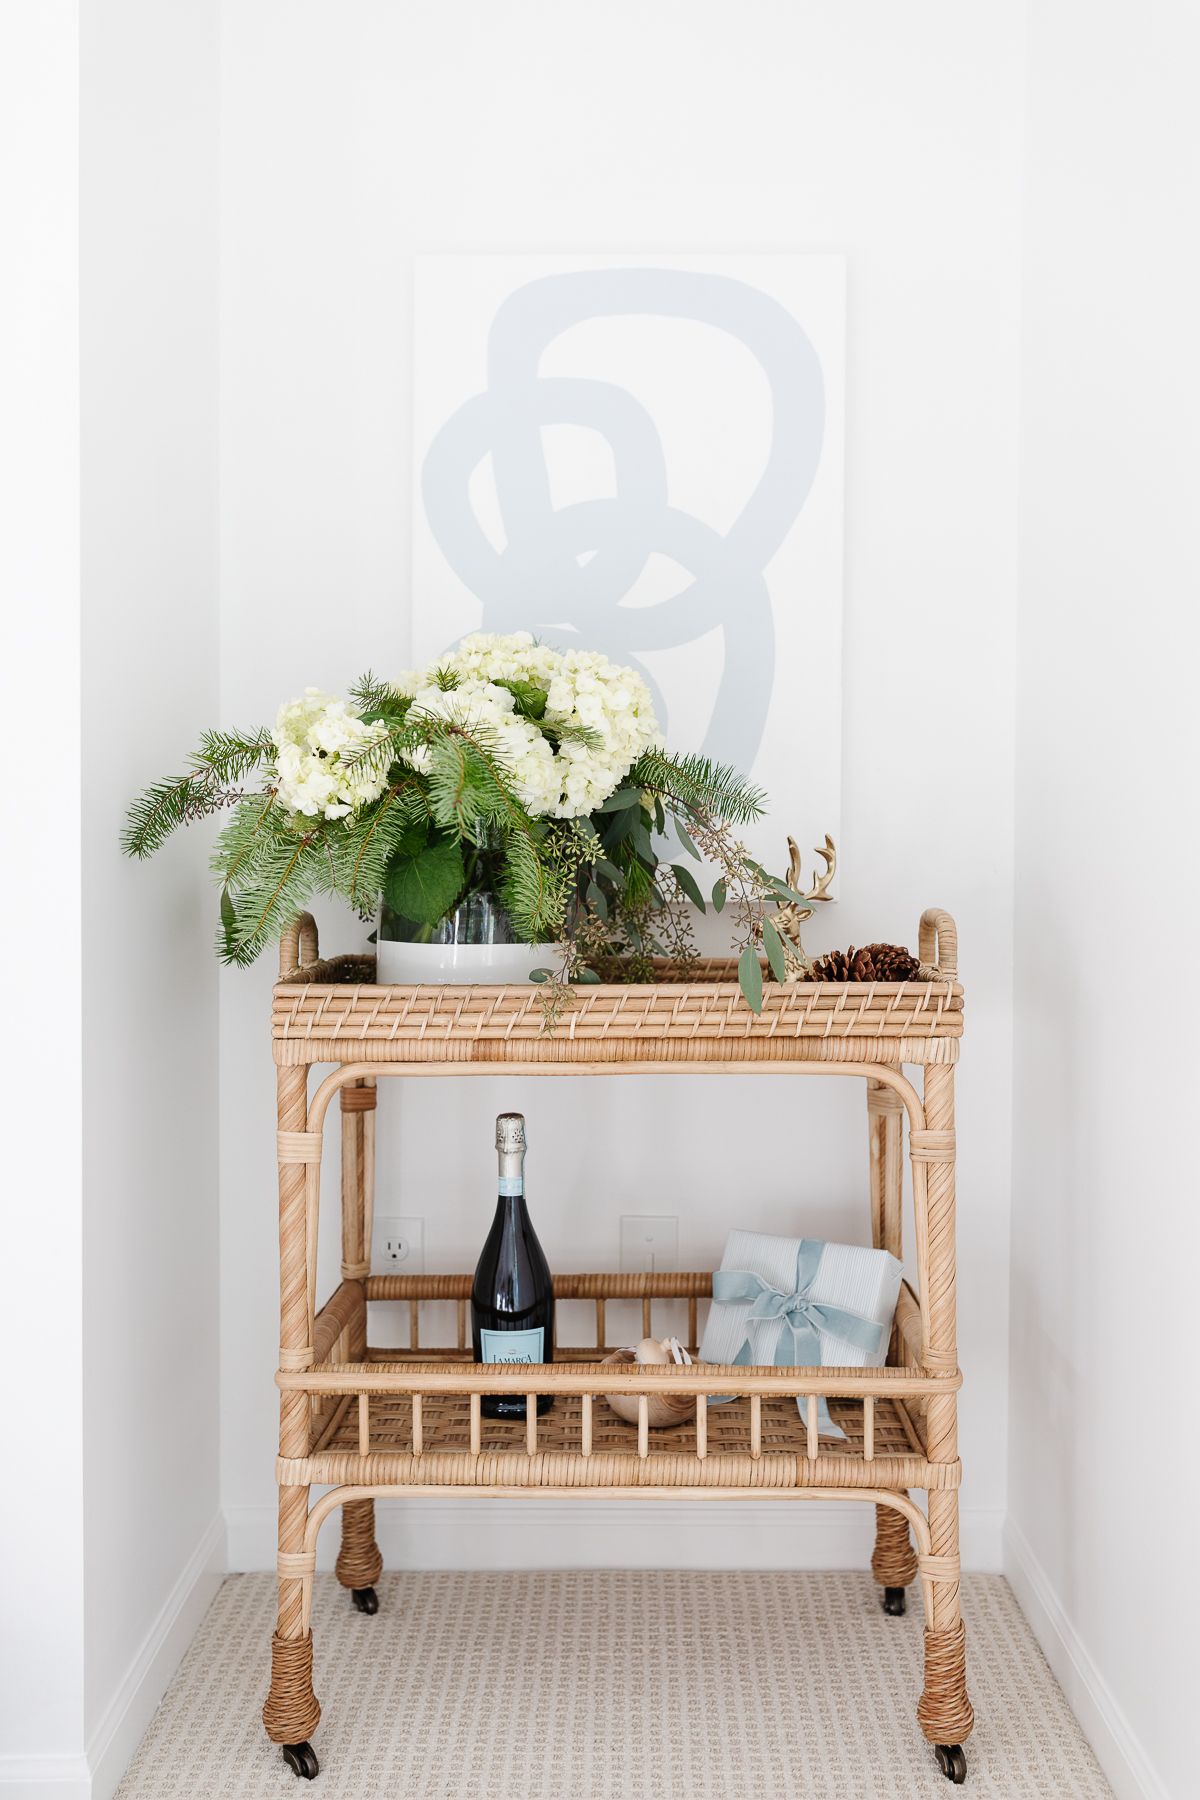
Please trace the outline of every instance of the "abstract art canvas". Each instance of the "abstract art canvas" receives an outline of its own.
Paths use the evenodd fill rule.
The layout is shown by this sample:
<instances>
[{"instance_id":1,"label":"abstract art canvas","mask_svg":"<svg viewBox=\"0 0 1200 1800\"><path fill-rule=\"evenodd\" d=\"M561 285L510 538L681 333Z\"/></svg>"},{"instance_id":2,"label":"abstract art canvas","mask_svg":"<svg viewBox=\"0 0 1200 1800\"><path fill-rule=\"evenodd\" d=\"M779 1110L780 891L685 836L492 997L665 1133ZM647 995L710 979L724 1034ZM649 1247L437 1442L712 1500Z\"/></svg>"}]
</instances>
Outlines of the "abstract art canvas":
<instances>
[{"instance_id":1,"label":"abstract art canvas","mask_svg":"<svg viewBox=\"0 0 1200 1800\"><path fill-rule=\"evenodd\" d=\"M748 832L752 848L778 866L788 829L814 844L839 825L843 494L844 260L824 255L638 256L458 254L417 259L414 362L413 661L426 661L469 631L527 629L561 647L576 643L637 667L649 682L670 741L696 746L752 775L772 798L771 816Z\"/></svg>"}]
</instances>

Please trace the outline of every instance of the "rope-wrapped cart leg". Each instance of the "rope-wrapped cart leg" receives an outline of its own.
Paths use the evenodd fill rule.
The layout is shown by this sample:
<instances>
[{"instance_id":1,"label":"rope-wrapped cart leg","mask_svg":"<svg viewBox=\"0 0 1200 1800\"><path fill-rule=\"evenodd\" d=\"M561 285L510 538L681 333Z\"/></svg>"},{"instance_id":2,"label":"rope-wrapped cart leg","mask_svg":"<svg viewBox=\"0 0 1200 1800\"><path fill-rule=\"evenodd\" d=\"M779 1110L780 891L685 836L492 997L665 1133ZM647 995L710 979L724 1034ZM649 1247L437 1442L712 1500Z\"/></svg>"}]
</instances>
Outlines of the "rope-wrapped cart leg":
<instances>
[{"instance_id":1,"label":"rope-wrapped cart leg","mask_svg":"<svg viewBox=\"0 0 1200 1800\"><path fill-rule=\"evenodd\" d=\"M952 1390L929 1398L926 1411L928 1462L953 1467L955 1484L931 1489L929 1495L930 1555L921 1559L920 1571L930 1594L925 1636L925 1686L916 1712L922 1732L935 1746L942 1771L954 1782L964 1781L967 1767L961 1746L973 1727L973 1712L966 1688L965 1628L961 1619L959 1596L960 1574L957 1480L958 1453L956 1393ZM957 1372L955 1273L954 1073L952 1065L928 1065L924 1084L925 1129L910 1135L915 1190L925 1198L928 1323L925 1363L928 1374L954 1377Z\"/></svg>"},{"instance_id":2,"label":"rope-wrapped cart leg","mask_svg":"<svg viewBox=\"0 0 1200 1800\"><path fill-rule=\"evenodd\" d=\"M871 1081L867 1086L872 1238L874 1246L902 1259L903 1126L904 1104L900 1094L885 1083ZM876 1581L883 1589L883 1609L893 1617L906 1613L906 1589L918 1573L916 1557L904 1514L891 1506L876 1507L876 1539L870 1567Z\"/></svg>"},{"instance_id":3,"label":"rope-wrapped cart leg","mask_svg":"<svg viewBox=\"0 0 1200 1800\"><path fill-rule=\"evenodd\" d=\"M342 1278L365 1283L370 1273L370 1248L372 1240L377 1089L373 1081L361 1080L340 1089L342 1145ZM376 1614L379 1604L376 1588L384 1563L376 1542L374 1501L362 1500L347 1503L342 1510L341 1547L335 1568L339 1582L350 1590L355 1607L366 1615ZM367 1342L366 1298L348 1326L348 1352L350 1361L364 1361Z\"/></svg>"},{"instance_id":4,"label":"rope-wrapped cart leg","mask_svg":"<svg viewBox=\"0 0 1200 1800\"><path fill-rule=\"evenodd\" d=\"M312 1638L306 1623L306 1596L311 1588L313 1556L305 1548L309 1487L281 1482L279 1497L278 1614L272 1645L271 1685L262 1715L268 1736L283 1747L285 1759L297 1774L311 1779L319 1770L309 1739L321 1716L312 1683ZM320 1137L307 1131L307 1070L301 1067L277 1070L280 1219L280 1370L294 1372L312 1368L310 1264L309 1165L319 1165ZM279 1450L281 1462L308 1457L311 1446L311 1404L306 1393L281 1393Z\"/></svg>"},{"instance_id":5,"label":"rope-wrapped cart leg","mask_svg":"<svg viewBox=\"0 0 1200 1800\"><path fill-rule=\"evenodd\" d=\"M906 1610L906 1588L916 1577L918 1570L917 1556L911 1541L908 1522L903 1513L891 1506L877 1505L876 1510L876 1535L871 1567L874 1578L883 1589L883 1610L891 1616L902 1616Z\"/></svg>"}]
</instances>

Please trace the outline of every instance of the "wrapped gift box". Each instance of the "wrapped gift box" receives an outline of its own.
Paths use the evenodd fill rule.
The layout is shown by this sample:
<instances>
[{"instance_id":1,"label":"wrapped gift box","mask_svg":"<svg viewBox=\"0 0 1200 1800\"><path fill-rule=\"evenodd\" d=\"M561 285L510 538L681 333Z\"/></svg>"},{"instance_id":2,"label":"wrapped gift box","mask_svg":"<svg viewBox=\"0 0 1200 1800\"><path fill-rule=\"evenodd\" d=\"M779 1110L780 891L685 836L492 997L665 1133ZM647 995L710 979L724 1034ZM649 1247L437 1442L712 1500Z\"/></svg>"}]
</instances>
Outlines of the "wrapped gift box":
<instances>
[{"instance_id":1,"label":"wrapped gift box","mask_svg":"<svg viewBox=\"0 0 1200 1800\"><path fill-rule=\"evenodd\" d=\"M699 1360L733 1365L866 1367L884 1364L902 1273L902 1264L886 1251L736 1230L729 1234L720 1269L713 1274L713 1301L699 1348ZM820 1399L819 1428L822 1435L845 1437Z\"/></svg>"}]
</instances>

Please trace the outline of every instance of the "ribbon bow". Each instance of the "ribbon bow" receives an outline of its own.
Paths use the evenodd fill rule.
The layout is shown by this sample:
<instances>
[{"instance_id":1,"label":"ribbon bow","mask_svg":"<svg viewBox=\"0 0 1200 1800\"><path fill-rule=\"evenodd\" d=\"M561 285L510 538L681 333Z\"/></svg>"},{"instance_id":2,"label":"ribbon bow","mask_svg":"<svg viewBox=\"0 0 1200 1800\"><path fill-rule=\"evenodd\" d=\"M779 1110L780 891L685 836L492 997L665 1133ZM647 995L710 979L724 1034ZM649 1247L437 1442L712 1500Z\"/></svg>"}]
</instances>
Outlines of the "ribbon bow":
<instances>
[{"instance_id":1,"label":"ribbon bow","mask_svg":"<svg viewBox=\"0 0 1200 1800\"><path fill-rule=\"evenodd\" d=\"M811 1299L811 1286L819 1268L823 1246L819 1240L802 1240L798 1251L795 1290L789 1294L777 1289L751 1270L717 1270L713 1276L713 1301L732 1304L752 1302L747 1319L747 1336L733 1362L739 1365L756 1361L753 1328L757 1323L778 1318L782 1323L775 1349L775 1366L812 1367L821 1365L819 1333L824 1332L853 1344L869 1356L879 1353L885 1327L859 1313Z\"/></svg>"}]
</instances>

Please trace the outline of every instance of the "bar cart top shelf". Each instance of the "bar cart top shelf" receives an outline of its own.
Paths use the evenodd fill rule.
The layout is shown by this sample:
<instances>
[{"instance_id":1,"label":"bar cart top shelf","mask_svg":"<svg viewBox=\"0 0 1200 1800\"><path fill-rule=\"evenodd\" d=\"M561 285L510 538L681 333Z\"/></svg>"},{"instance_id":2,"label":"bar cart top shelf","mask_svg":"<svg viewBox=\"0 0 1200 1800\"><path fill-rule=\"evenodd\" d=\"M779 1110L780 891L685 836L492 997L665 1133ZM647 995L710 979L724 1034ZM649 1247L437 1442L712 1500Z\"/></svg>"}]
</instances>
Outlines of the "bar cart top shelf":
<instances>
[{"instance_id":1,"label":"bar cart top shelf","mask_svg":"<svg viewBox=\"0 0 1200 1800\"><path fill-rule=\"evenodd\" d=\"M550 1031L547 1026L537 985L375 985L373 957L319 958L315 924L306 914L280 940L280 977L272 999L272 1035L275 1063L288 1066L327 1062L590 1064L635 1066L822 1062L943 1064L956 1062L963 1025L963 991L957 980L957 933L949 913L934 908L923 913L919 931L920 978L904 982L766 982L761 1013L753 1014L740 993L732 960L705 958L683 969L661 961L653 984L594 984L573 990L573 1005Z\"/></svg>"}]
</instances>

